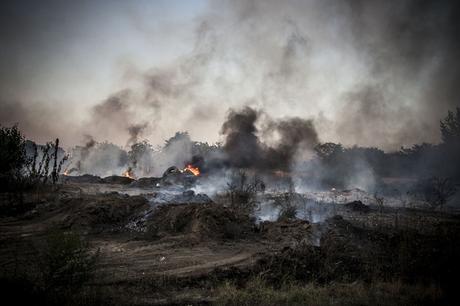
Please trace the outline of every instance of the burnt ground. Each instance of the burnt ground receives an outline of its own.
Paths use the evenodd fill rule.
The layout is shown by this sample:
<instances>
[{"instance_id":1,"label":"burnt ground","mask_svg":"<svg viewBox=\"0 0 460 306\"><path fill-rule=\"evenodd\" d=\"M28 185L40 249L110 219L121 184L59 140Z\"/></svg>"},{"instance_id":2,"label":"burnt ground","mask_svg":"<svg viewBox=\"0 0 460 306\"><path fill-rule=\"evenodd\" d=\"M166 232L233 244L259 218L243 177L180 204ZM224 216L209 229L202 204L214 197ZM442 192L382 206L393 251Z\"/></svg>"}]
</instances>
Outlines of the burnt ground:
<instances>
[{"instance_id":1,"label":"burnt ground","mask_svg":"<svg viewBox=\"0 0 460 306\"><path fill-rule=\"evenodd\" d=\"M149 190L131 190L124 185L100 185L91 183L69 184L56 188L32 192L24 195L24 201L29 204L29 210L0 218L0 262L4 294L16 294L18 285L23 298L29 293L23 281L33 287L39 273L40 255L46 246L46 238L52 230L76 232L88 242L91 253L98 253L94 277L83 286L97 292L97 300L86 299L77 304L181 305L200 304L232 304L240 298L239 291L246 293L244 300L251 299L251 286L255 279L262 279L265 286L282 293L286 284L298 286L318 286L322 291L331 289L337 294L337 284L362 288L371 298L352 300L329 299L313 300L313 304L365 304L389 305L393 303L420 304L457 304L456 279L460 271L458 260L460 253L460 218L456 213L403 208L368 206L357 203L347 205L327 203L330 216L317 224L295 218L276 222L255 222L254 218L219 203L164 203L155 207L148 201L155 195ZM387 292L380 287L373 292L373 284L408 284L398 288L401 300L388 300L387 304L378 297L395 294L393 290ZM292 304L287 297L283 302L270 302L274 304ZM229 299L226 295L231 290L238 293ZM268 304L257 298L252 304Z\"/></svg>"}]
</instances>

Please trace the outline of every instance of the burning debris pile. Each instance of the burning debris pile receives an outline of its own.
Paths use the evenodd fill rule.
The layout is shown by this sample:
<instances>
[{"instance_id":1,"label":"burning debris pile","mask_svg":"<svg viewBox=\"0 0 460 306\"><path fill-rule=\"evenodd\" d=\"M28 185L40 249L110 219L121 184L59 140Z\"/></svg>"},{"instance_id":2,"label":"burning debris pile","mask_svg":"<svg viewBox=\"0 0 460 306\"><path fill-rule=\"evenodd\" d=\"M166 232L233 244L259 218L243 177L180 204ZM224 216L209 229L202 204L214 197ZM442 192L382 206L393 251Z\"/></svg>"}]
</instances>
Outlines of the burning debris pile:
<instances>
[{"instance_id":1,"label":"burning debris pile","mask_svg":"<svg viewBox=\"0 0 460 306\"><path fill-rule=\"evenodd\" d=\"M113 144L96 142L92 137L88 136L85 145L76 147L72 150L71 159L64 172L65 175L78 174L91 174L101 176L117 175L119 173L124 176L134 179L138 177L159 176L161 169L165 169L172 165L185 165L180 172L189 172L196 176L203 172L210 172L233 168L256 169L260 171L289 171L298 153L306 151L312 152L314 146L318 144L318 137L312 121L298 118L291 118L276 120L270 118L262 112L247 107L239 111L230 110L227 119L223 124L221 132L225 138L224 145L210 145L206 143L193 142L187 133L178 133L167 141L161 149L156 150L146 141L133 143L128 152ZM263 126L260 130L255 125Z\"/></svg>"},{"instance_id":2,"label":"burning debris pile","mask_svg":"<svg viewBox=\"0 0 460 306\"><path fill-rule=\"evenodd\" d=\"M341 144L327 143L320 143L313 121L296 117L290 118L272 118L261 110L246 107L241 109L230 109L220 131L224 142L213 145L192 141L187 132L179 132L165 142L163 146L155 148L145 140L140 141L141 129L133 128L130 132L129 148L125 149L113 144L105 142L101 143L86 135L85 145L75 147L70 153L71 158L63 164L64 171L60 181L67 183L87 183L113 185L153 190L157 192L155 203L170 201L175 203L195 201L208 203L208 199L198 194L205 192L211 199L216 194L225 193L232 183L232 173L242 171L259 177L263 183L264 189L259 191L275 194L285 192L289 190L302 195L312 202L344 204L360 200L365 206L356 209L366 210L366 206L376 204L376 194L398 197L398 194L408 193L415 180L411 178L406 178L407 184L394 186L384 175L395 175L394 171L382 167L386 158L397 165L398 158L407 162L407 149L402 156L387 154L375 148L344 148ZM186 191L191 189L198 193L186 200ZM390 199L386 204L392 206L397 202ZM158 189L162 189L163 194L157 193ZM271 213L278 210L270 208ZM399 196L401 203L405 201Z\"/></svg>"}]
</instances>

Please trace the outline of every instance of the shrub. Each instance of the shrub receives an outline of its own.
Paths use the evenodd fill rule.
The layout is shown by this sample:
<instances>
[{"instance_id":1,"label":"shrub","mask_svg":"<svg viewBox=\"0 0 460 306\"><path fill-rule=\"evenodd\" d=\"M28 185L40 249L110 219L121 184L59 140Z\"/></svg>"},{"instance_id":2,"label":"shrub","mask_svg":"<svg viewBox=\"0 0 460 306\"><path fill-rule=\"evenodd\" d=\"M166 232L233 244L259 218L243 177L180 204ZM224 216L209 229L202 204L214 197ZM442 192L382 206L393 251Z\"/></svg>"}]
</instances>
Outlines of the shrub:
<instances>
[{"instance_id":1,"label":"shrub","mask_svg":"<svg viewBox=\"0 0 460 306\"><path fill-rule=\"evenodd\" d=\"M40 267L43 285L45 290L57 291L70 289L77 290L83 286L87 282L93 278L95 266L99 256L98 252L95 254L91 253L88 243L81 238L78 234L70 232L54 231L47 234L46 245L41 255L41 265Z\"/></svg>"},{"instance_id":2,"label":"shrub","mask_svg":"<svg viewBox=\"0 0 460 306\"><path fill-rule=\"evenodd\" d=\"M253 214L254 210L257 205L257 193L265 191L265 183L256 175L249 177L246 172L242 170L238 170L231 174L230 181L227 185L228 186L226 194L230 201L230 207L240 213L247 214Z\"/></svg>"},{"instance_id":3,"label":"shrub","mask_svg":"<svg viewBox=\"0 0 460 306\"><path fill-rule=\"evenodd\" d=\"M10 189L14 180L21 176L21 172L26 162L25 145L25 141L24 137L19 130L17 126L11 127L0 127L0 183L2 189Z\"/></svg>"},{"instance_id":4,"label":"shrub","mask_svg":"<svg viewBox=\"0 0 460 306\"><path fill-rule=\"evenodd\" d=\"M292 185L292 181L289 186L289 192L285 193L280 197L275 200L275 206L279 207L278 221L288 220L291 219L295 219L297 215L298 209L297 204L302 200L299 195L295 192L293 184Z\"/></svg>"},{"instance_id":5,"label":"shrub","mask_svg":"<svg viewBox=\"0 0 460 306\"><path fill-rule=\"evenodd\" d=\"M108 296L97 287L88 286L95 276L94 272L99 256L99 252L91 252L88 243L75 233L54 230L48 233L44 243L33 248L37 252L37 257L27 259L11 269L4 269L0 275L0 285L3 301L14 301L18 305L100 305L113 304L108 301Z\"/></svg>"}]
</instances>

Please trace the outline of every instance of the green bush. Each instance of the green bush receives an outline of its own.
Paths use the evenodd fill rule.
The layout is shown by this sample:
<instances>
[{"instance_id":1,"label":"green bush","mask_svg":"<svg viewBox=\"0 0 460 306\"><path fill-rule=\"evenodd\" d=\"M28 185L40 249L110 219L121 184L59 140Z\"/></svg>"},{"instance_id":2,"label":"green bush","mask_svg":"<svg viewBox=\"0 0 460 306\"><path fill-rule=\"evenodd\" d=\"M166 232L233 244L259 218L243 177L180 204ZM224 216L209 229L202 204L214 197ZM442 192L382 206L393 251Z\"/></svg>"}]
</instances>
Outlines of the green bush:
<instances>
[{"instance_id":1,"label":"green bush","mask_svg":"<svg viewBox=\"0 0 460 306\"><path fill-rule=\"evenodd\" d=\"M99 256L99 252L92 252L87 242L75 233L54 230L48 233L43 244L38 245L34 248L37 253L36 257L23 263L11 270L5 270L0 273L0 292L4 301L14 300L16 305L107 305L112 304L108 295L97 287L91 286L91 281L95 280L95 269Z\"/></svg>"},{"instance_id":2,"label":"green bush","mask_svg":"<svg viewBox=\"0 0 460 306\"><path fill-rule=\"evenodd\" d=\"M14 184L21 176L21 172L26 162L25 145L25 141L24 137L19 130L17 126L9 127L0 127L0 187L1 191L9 190L14 188L16 184Z\"/></svg>"},{"instance_id":3,"label":"green bush","mask_svg":"<svg viewBox=\"0 0 460 306\"><path fill-rule=\"evenodd\" d=\"M25 150L25 141L24 137L19 130L17 126L9 127L0 127L0 174L5 175L12 175L21 170L24 165L26 161Z\"/></svg>"},{"instance_id":4,"label":"green bush","mask_svg":"<svg viewBox=\"0 0 460 306\"><path fill-rule=\"evenodd\" d=\"M98 253L93 254L90 250L88 243L82 239L79 235L71 232L53 231L48 234L46 241L46 246L42 252L41 257L41 272L43 284L46 290L60 290L65 289L78 290L87 282L93 278L95 268L99 255Z\"/></svg>"}]
</instances>

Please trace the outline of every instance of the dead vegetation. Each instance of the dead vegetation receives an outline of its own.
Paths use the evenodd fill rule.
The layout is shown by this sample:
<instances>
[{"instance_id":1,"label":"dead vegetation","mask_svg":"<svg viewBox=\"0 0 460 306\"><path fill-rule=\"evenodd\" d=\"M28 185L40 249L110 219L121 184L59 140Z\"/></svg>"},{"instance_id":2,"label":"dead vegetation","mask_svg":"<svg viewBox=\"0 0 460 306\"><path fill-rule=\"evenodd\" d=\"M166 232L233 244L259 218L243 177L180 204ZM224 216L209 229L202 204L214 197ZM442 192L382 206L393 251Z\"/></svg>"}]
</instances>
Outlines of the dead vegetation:
<instances>
[{"instance_id":1,"label":"dead vegetation","mask_svg":"<svg viewBox=\"0 0 460 306\"><path fill-rule=\"evenodd\" d=\"M368 284L362 282L350 283L335 283L328 286L323 286L312 284L303 285L293 284L284 284L279 288L275 288L260 278L253 278L243 289L228 282L218 288L215 305L246 305L250 306L259 305L364 305L377 305L381 306L400 305L436 305L442 301L442 290L436 286L416 285L406 284L399 282L379 282Z\"/></svg>"},{"instance_id":2,"label":"dead vegetation","mask_svg":"<svg viewBox=\"0 0 460 306\"><path fill-rule=\"evenodd\" d=\"M242 214L252 214L257 205L257 193L265 191L265 183L256 175L248 176L245 170L240 170L236 171L233 171L230 178L230 181L227 185L226 197L229 202L229 206L235 211Z\"/></svg>"}]
</instances>

